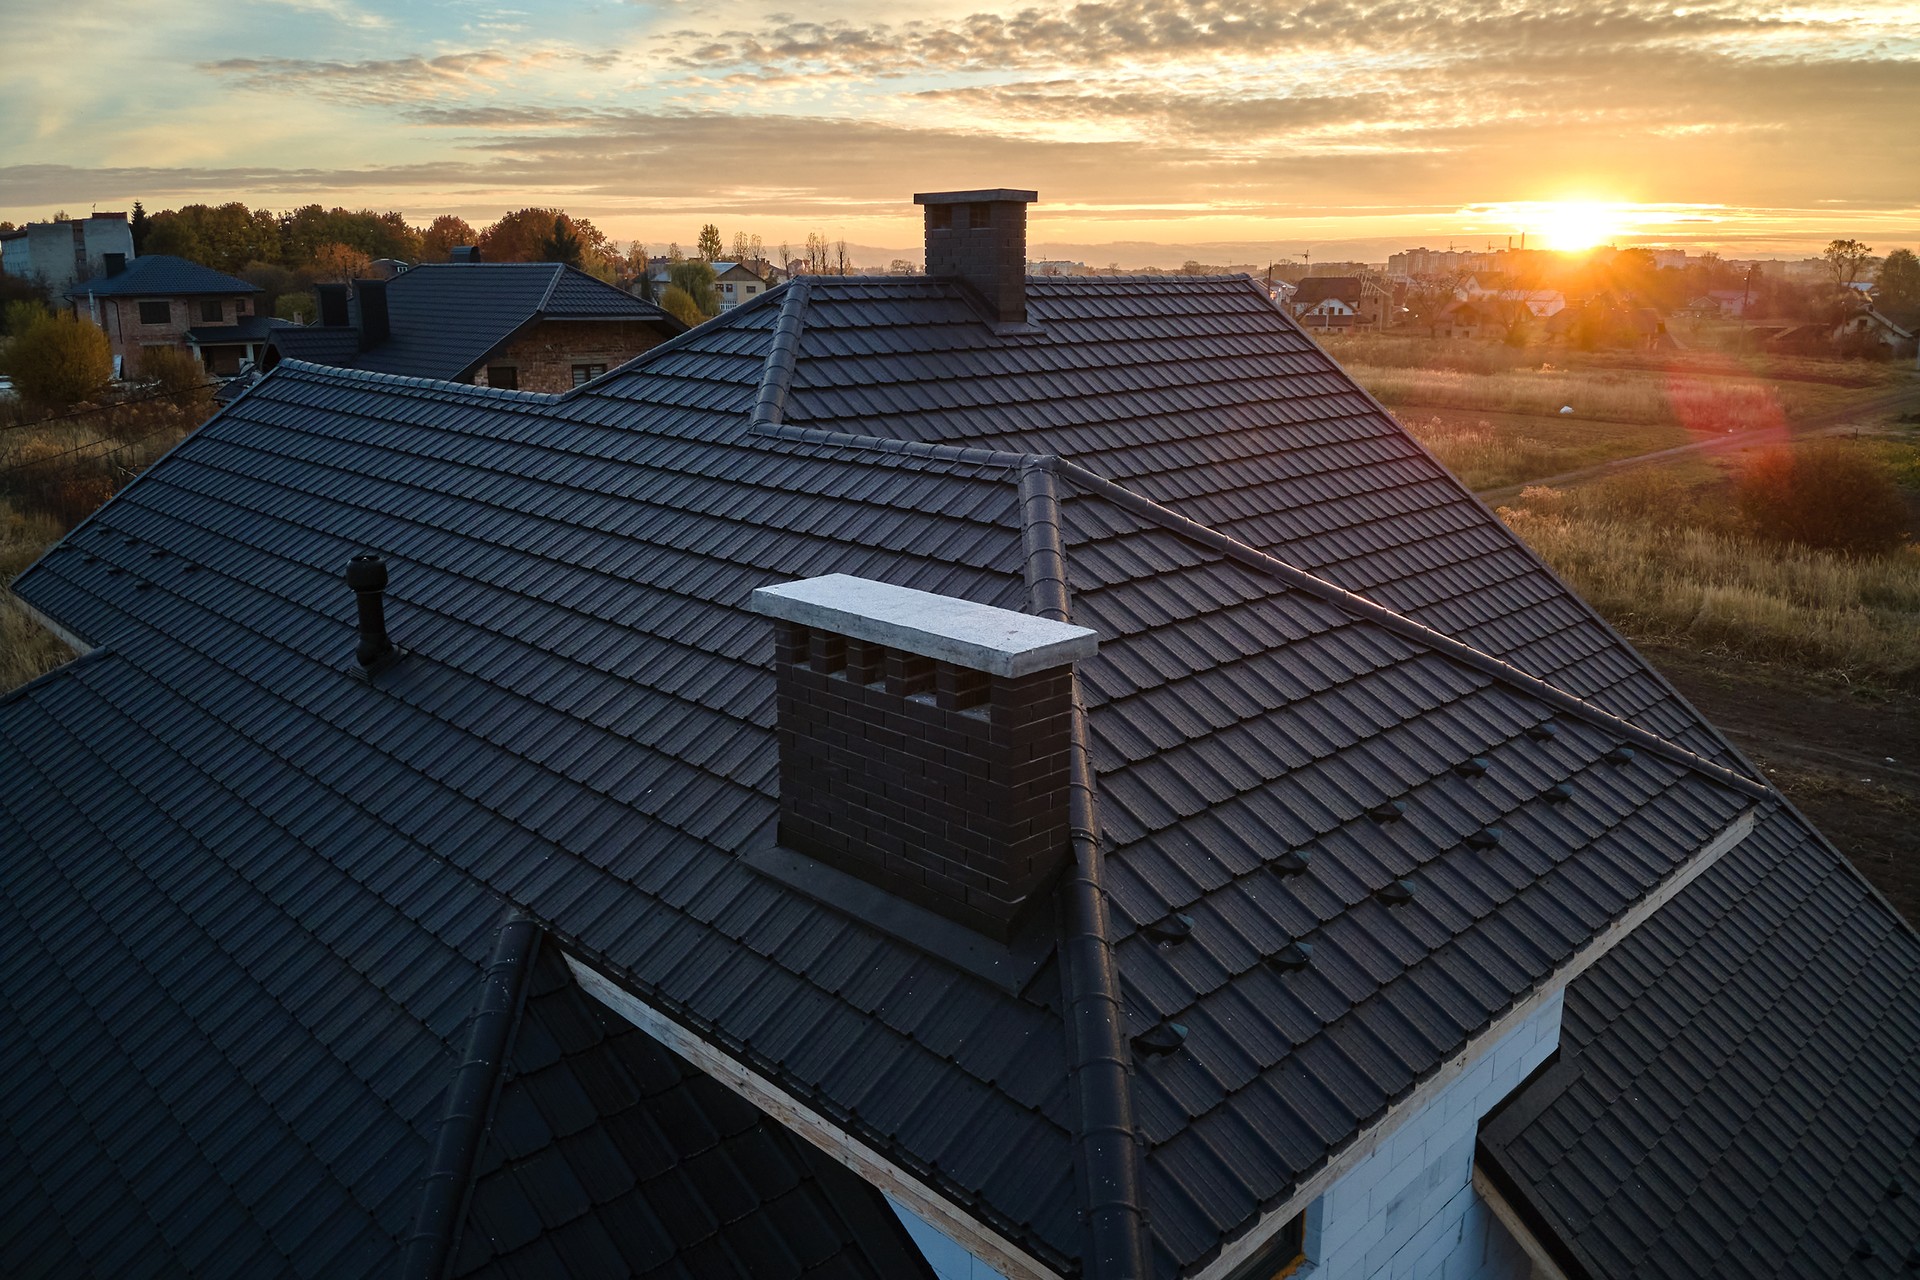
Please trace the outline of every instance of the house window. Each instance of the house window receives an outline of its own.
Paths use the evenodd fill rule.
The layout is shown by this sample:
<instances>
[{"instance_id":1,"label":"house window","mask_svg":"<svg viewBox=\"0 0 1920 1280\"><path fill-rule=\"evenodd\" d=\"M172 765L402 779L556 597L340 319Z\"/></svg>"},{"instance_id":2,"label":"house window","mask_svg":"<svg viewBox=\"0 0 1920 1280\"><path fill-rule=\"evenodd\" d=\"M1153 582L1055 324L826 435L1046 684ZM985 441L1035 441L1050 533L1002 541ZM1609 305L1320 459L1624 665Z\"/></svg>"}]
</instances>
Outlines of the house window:
<instances>
[{"instance_id":1,"label":"house window","mask_svg":"<svg viewBox=\"0 0 1920 1280\"><path fill-rule=\"evenodd\" d=\"M201 307L201 318L204 323L218 323L222 321L223 317L222 305L218 300L202 302Z\"/></svg>"},{"instance_id":2,"label":"house window","mask_svg":"<svg viewBox=\"0 0 1920 1280\"><path fill-rule=\"evenodd\" d=\"M501 366L488 366L487 371L487 384L492 387L506 389L518 389L517 366Z\"/></svg>"},{"instance_id":3,"label":"house window","mask_svg":"<svg viewBox=\"0 0 1920 1280\"><path fill-rule=\"evenodd\" d=\"M927 206L928 216L928 225L930 229L943 230L952 228L952 206L945 204L935 204Z\"/></svg>"},{"instance_id":4,"label":"house window","mask_svg":"<svg viewBox=\"0 0 1920 1280\"><path fill-rule=\"evenodd\" d=\"M969 225L971 229L988 229L991 225L991 205L984 203L969 204Z\"/></svg>"},{"instance_id":5,"label":"house window","mask_svg":"<svg viewBox=\"0 0 1920 1280\"><path fill-rule=\"evenodd\" d=\"M573 386L580 386L592 379L605 374L607 366L601 362L592 364L573 364L571 370Z\"/></svg>"},{"instance_id":6,"label":"house window","mask_svg":"<svg viewBox=\"0 0 1920 1280\"><path fill-rule=\"evenodd\" d=\"M1304 1262L1305 1212L1290 1221L1251 1258L1233 1273L1232 1280L1278 1280L1293 1275Z\"/></svg>"},{"instance_id":7,"label":"house window","mask_svg":"<svg viewBox=\"0 0 1920 1280\"><path fill-rule=\"evenodd\" d=\"M243 297L235 299L234 305L236 317L243 317L249 314L249 300Z\"/></svg>"},{"instance_id":8,"label":"house window","mask_svg":"<svg viewBox=\"0 0 1920 1280\"><path fill-rule=\"evenodd\" d=\"M171 304L166 301L142 301L138 303L140 323L144 325L165 325L171 323Z\"/></svg>"}]
</instances>

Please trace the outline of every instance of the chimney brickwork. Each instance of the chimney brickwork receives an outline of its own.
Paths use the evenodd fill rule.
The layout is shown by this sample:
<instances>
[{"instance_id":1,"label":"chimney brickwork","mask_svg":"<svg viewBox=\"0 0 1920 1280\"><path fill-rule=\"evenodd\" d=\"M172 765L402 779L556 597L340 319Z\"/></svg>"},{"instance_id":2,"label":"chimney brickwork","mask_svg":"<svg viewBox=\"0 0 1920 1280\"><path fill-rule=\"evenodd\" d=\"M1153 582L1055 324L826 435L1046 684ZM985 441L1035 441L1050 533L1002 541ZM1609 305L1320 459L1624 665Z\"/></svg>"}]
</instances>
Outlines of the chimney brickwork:
<instances>
[{"instance_id":1,"label":"chimney brickwork","mask_svg":"<svg viewBox=\"0 0 1920 1280\"><path fill-rule=\"evenodd\" d=\"M755 608L775 614L781 844L1002 941L1017 927L1028 904L1050 887L1069 857L1068 758L1073 690L1072 659L1093 652L1093 633L1064 624L836 575L789 587L851 582L880 592L880 604L946 602L974 621L1004 614L1032 638L1026 659L1004 660L1009 648L958 641L924 613L905 626L800 607L756 593Z\"/></svg>"},{"instance_id":2,"label":"chimney brickwork","mask_svg":"<svg viewBox=\"0 0 1920 1280\"><path fill-rule=\"evenodd\" d=\"M1037 192L1002 189L916 194L913 200L924 207L926 272L929 276L964 280L985 298L997 323L1017 326L1026 324L1025 281L1027 204L1037 201Z\"/></svg>"}]
</instances>

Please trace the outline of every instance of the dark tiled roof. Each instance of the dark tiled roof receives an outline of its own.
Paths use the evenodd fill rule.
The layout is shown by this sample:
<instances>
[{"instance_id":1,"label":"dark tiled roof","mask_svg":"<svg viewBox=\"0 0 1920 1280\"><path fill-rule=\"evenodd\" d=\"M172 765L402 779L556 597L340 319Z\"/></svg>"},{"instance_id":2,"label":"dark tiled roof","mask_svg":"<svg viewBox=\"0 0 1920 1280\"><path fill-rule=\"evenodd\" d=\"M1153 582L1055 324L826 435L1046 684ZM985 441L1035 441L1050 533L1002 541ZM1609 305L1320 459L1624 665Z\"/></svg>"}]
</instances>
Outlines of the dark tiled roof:
<instances>
[{"instance_id":1,"label":"dark tiled roof","mask_svg":"<svg viewBox=\"0 0 1920 1280\"><path fill-rule=\"evenodd\" d=\"M359 331L347 326L324 326L310 325L290 327L276 331L272 336L272 345L279 357L341 367L350 366L359 354Z\"/></svg>"},{"instance_id":2,"label":"dark tiled roof","mask_svg":"<svg viewBox=\"0 0 1920 1280\"><path fill-rule=\"evenodd\" d=\"M416 1221L425 1174L500 920L499 900L471 879L435 875L436 856L313 775L311 755L276 756L228 734L171 684L177 672L102 650L0 701L0 915L0 1176L10 1205L0 1229L3 1274L230 1277L393 1274ZM616 1274L598 1262L609 1239L638 1275L675 1275L675 1248L685 1248L699 1276L771 1275L753 1253L787 1246L844 1275L914 1275L899 1259L901 1228L871 1189L794 1140L641 1033L599 1013L573 985L551 944L540 945L460 1241L463 1273L516 1275L556 1257L576 1276ZM653 1200L677 1184L702 1197L708 1218L687 1220L685 1198ZM343 736L307 745L345 765L355 752Z\"/></svg>"},{"instance_id":3,"label":"dark tiled roof","mask_svg":"<svg viewBox=\"0 0 1920 1280\"><path fill-rule=\"evenodd\" d=\"M1895 1276L1920 1240L1920 938L1798 819L1781 811L1609 955L1568 995L1560 1060L1523 1089L1482 1131L1481 1163L1493 1166L1505 1189L1567 1252L1572 1274L1603 1280L1638 1278ZM1854 1256L1863 1239L1875 1249L1871 1260Z\"/></svg>"},{"instance_id":4,"label":"dark tiled roof","mask_svg":"<svg viewBox=\"0 0 1920 1280\"><path fill-rule=\"evenodd\" d=\"M796 286L676 339L584 390L550 398L284 365L154 467L20 579L19 594L75 632L155 667L166 690L241 737L419 845L424 921L471 893L505 897L667 1017L802 1100L1045 1263L1066 1267L1085 1254L1064 985L1055 960L1014 993L759 875L739 856L771 849L776 811L770 632L742 607L754 586L838 571L1025 609L1028 523L1059 527L1073 614L1104 637L1080 671L1127 1031L1175 1019L1190 1030L1181 1051L1141 1063L1130 1087L1156 1273L1202 1265L1619 915L1769 793L1686 749L1739 763L1668 689L1244 280L1034 282L1038 336L995 337L950 285L850 279ZM352 603L338 570L366 546L392 558L391 624L412 655L370 685L349 675ZM1293 937L1314 945L1310 967L1282 974L1262 963ZM377 874L349 842L326 847L343 882ZM1195 922L1185 942L1157 942L1140 928L1178 910ZM1058 489L1052 509L1021 492L1037 467ZM1313 855L1307 871L1282 878L1267 868L1294 848ZM1372 895L1404 879L1415 898L1390 907ZM1495 823L1512 834L1493 850L1467 839Z\"/></svg>"},{"instance_id":5,"label":"dark tiled roof","mask_svg":"<svg viewBox=\"0 0 1920 1280\"><path fill-rule=\"evenodd\" d=\"M269 316L251 315L241 318L237 324L196 327L186 333L187 341L203 346L227 344L258 343L286 328L298 328L293 322Z\"/></svg>"},{"instance_id":6,"label":"dark tiled roof","mask_svg":"<svg viewBox=\"0 0 1920 1280\"><path fill-rule=\"evenodd\" d=\"M848 432L1064 456L1176 511L1520 667L1641 726L1727 764L1736 758L1665 682L1246 278L1031 279L1027 302L1039 335L1000 338L985 330L956 286L922 278L813 284L785 421ZM603 394L624 395L616 375Z\"/></svg>"},{"instance_id":7,"label":"dark tiled roof","mask_svg":"<svg viewBox=\"0 0 1920 1280\"><path fill-rule=\"evenodd\" d=\"M1296 306L1313 304L1328 299L1337 299L1358 305L1362 296L1362 284L1358 277L1345 276L1341 277L1307 277L1300 281L1290 301Z\"/></svg>"},{"instance_id":8,"label":"dark tiled roof","mask_svg":"<svg viewBox=\"0 0 1920 1280\"><path fill-rule=\"evenodd\" d=\"M589 998L574 982L551 942L542 944L533 962L529 991L448 1275L465 1278L634 1276L655 1280L770 1280L774 1277L833 1277L837 1280L932 1280L928 1266L880 1195L850 1171L799 1140L743 1100Z\"/></svg>"},{"instance_id":9,"label":"dark tiled roof","mask_svg":"<svg viewBox=\"0 0 1920 1280\"><path fill-rule=\"evenodd\" d=\"M386 283L391 337L363 352L351 328L309 329L293 337L275 334L275 346L281 357L416 377L457 379L467 374L494 349L525 325L538 319L628 320L652 323L667 335L683 332L684 326L654 305L570 267L551 263L421 264Z\"/></svg>"},{"instance_id":10,"label":"dark tiled roof","mask_svg":"<svg viewBox=\"0 0 1920 1280\"><path fill-rule=\"evenodd\" d=\"M167 255L145 255L133 258L119 275L98 277L73 286L69 291L69 297L104 296L170 296L220 294L254 294L262 291L248 282L179 257Z\"/></svg>"}]
</instances>

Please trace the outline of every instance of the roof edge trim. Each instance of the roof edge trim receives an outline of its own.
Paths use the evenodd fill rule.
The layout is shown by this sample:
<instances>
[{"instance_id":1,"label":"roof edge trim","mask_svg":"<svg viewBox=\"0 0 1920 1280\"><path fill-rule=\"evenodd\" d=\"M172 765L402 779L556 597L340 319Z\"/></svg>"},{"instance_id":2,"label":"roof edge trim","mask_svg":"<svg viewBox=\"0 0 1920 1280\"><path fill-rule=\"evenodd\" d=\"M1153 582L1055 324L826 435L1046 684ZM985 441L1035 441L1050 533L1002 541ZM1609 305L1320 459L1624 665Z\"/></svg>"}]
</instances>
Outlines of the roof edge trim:
<instances>
[{"instance_id":1,"label":"roof edge trim","mask_svg":"<svg viewBox=\"0 0 1920 1280\"><path fill-rule=\"evenodd\" d=\"M777 1084L680 1025L607 975L563 950L571 974L587 994L617 1016L636 1027L793 1133L941 1230L1011 1280L1065 1280L1061 1273L1046 1266L1023 1249L865 1143L856 1133L823 1116Z\"/></svg>"},{"instance_id":2,"label":"roof edge trim","mask_svg":"<svg viewBox=\"0 0 1920 1280\"><path fill-rule=\"evenodd\" d=\"M1076 677L1069 729L1069 824L1073 861L1067 880L1059 940L1067 1044L1074 1095L1074 1151L1085 1225L1082 1274L1093 1280L1118 1280L1150 1274L1149 1251L1124 1008L1113 953L1086 717ZM1029 606L1042 617L1069 623L1070 602L1058 493L1051 460L1035 458L1020 466L1018 486Z\"/></svg>"},{"instance_id":3,"label":"roof edge trim","mask_svg":"<svg viewBox=\"0 0 1920 1280\"><path fill-rule=\"evenodd\" d=\"M498 1096L506 1056L525 996L526 978L541 935L535 921L511 909L498 931L470 1028L465 1055L448 1088L440 1126L421 1188L419 1205L399 1272L407 1280L440 1280L454 1255L472 1183L473 1170Z\"/></svg>"},{"instance_id":4,"label":"roof edge trim","mask_svg":"<svg viewBox=\"0 0 1920 1280\"><path fill-rule=\"evenodd\" d=\"M1077 488L1100 497L1307 592L1355 616L1377 624L1519 690L1561 711L1579 716L1675 763L1758 800L1777 801L1775 789L1705 758L1571 694L1496 657L1193 520L1071 462L1061 460L1056 471Z\"/></svg>"},{"instance_id":5,"label":"roof edge trim","mask_svg":"<svg viewBox=\"0 0 1920 1280\"><path fill-rule=\"evenodd\" d=\"M1251 1226L1204 1267L1191 1274L1191 1280L1226 1280L1277 1230L1299 1214L1369 1154L1380 1147L1443 1088L1467 1070L1492 1046L1555 998L1641 924L1712 867L1754 830L1760 806L1749 806L1632 908L1597 932L1586 945L1448 1060L1387 1109L1380 1119L1360 1133L1276 1207L1258 1214Z\"/></svg>"}]
</instances>

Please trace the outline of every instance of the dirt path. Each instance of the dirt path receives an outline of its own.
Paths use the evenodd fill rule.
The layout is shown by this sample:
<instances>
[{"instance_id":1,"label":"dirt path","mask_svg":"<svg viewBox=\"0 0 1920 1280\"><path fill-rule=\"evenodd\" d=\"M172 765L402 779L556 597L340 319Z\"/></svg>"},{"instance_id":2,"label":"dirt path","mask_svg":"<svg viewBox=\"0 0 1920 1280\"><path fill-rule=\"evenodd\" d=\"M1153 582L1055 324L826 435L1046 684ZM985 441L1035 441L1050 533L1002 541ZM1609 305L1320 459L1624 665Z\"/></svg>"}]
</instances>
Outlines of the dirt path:
<instances>
[{"instance_id":1,"label":"dirt path","mask_svg":"<svg viewBox=\"0 0 1920 1280\"><path fill-rule=\"evenodd\" d=\"M1715 452L1765 443L1776 436L1775 429L1770 427L1703 438L1681 445L1620 458L1558 474L1479 491L1477 495L1491 506L1518 497L1524 487L1539 486L1561 487L1649 463L1700 453ZM1920 383L1915 383L1835 409L1808 415L1788 423L1788 433L1796 438L1830 434L1872 421L1889 418L1907 410L1920 409Z\"/></svg>"},{"instance_id":2,"label":"dirt path","mask_svg":"<svg viewBox=\"0 0 1920 1280\"><path fill-rule=\"evenodd\" d=\"M1746 755L1767 771L1770 778L1910 921L1920 922L1920 696L1899 692L1861 692L1836 681L1813 681L1799 674L1683 649L1644 644L1641 651Z\"/></svg>"}]
</instances>

